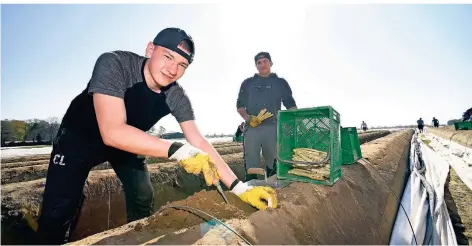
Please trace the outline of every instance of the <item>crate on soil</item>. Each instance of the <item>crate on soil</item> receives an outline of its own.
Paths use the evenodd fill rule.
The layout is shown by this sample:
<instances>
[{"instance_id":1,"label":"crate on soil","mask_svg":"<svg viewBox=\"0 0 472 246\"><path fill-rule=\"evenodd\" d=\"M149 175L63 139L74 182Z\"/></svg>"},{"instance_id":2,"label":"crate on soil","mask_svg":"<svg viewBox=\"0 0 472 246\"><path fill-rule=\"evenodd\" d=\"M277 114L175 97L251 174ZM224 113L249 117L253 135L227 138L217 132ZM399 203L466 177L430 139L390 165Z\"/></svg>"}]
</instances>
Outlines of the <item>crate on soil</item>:
<instances>
[{"instance_id":1,"label":"crate on soil","mask_svg":"<svg viewBox=\"0 0 472 246\"><path fill-rule=\"evenodd\" d=\"M341 169L341 164L340 117L339 113L330 106L324 106L312 108L278 111L277 136L277 177L281 179L327 185L331 186L342 176Z\"/></svg>"},{"instance_id":2,"label":"crate on soil","mask_svg":"<svg viewBox=\"0 0 472 246\"><path fill-rule=\"evenodd\" d=\"M360 146L360 143L357 131L358 130L354 127L344 127L340 129L341 135L341 153L342 165L349 165L354 163L361 158L362 158L362 154Z\"/></svg>"},{"instance_id":3,"label":"crate on soil","mask_svg":"<svg viewBox=\"0 0 472 246\"><path fill-rule=\"evenodd\" d=\"M454 123L455 129L456 130L472 130L472 121L467 121L465 122L456 122Z\"/></svg>"}]
</instances>

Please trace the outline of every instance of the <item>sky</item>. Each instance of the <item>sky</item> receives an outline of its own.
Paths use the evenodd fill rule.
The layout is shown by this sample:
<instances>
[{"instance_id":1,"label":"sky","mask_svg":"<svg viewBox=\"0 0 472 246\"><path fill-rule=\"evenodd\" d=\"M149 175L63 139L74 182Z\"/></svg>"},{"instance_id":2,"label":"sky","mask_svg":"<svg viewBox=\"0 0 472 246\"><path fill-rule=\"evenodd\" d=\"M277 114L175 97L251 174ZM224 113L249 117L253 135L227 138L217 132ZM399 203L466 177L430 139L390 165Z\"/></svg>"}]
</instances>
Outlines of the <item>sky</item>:
<instances>
[{"instance_id":1,"label":"sky","mask_svg":"<svg viewBox=\"0 0 472 246\"><path fill-rule=\"evenodd\" d=\"M299 109L329 105L340 113L342 127L359 127L363 120L370 126L414 125L420 116L429 124L434 115L442 124L451 119L460 118L463 112L472 106L472 44L472 5L397 5L389 4L333 5L319 4L267 5L205 4L181 5L147 4L127 5L1 5L1 119L21 119L62 117L74 97L84 90L90 78L96 60L101 53L114 50L127 50L143 55L146 46L161 29L171 26L183 28L194 38L196 49L195 59L179 82L183 86L191 101L196 115L197 124L203 133L234 133L242 120L236 110L236 99L242 81L257 72L253 58L258 51L269 51L274 64L271 70L288 81ZM180 131L179 125L172 116L168 115L156 124L170 131Z\"/></svg>"}]
</instances>

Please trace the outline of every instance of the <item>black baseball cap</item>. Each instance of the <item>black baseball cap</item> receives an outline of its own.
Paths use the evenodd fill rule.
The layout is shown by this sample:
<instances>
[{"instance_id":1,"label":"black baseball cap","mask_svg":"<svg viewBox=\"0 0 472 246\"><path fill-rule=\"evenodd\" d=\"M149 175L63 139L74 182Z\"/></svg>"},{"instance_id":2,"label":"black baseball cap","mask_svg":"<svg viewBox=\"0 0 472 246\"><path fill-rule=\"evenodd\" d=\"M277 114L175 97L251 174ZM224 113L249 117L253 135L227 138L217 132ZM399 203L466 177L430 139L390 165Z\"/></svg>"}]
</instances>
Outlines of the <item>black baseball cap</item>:
<instances>
[{"instance_id":1,"label":"black baseball cap","mask_svg":"<svg viewBox=\"0 0 472 246\"><path fill-rule=\"evenodd\" d=\"M153 44L164 47L173 51L181 55L188 60L189 64L192 63L194 57L195 51L194 43L192 37L183 30L178 28L166 28L159 32L153 40ZM190 45L190 55L181 50L178 46L183 40L187 40Z\"/></svg>"},{"instance_id":2,"label":"black baseball cap","mask_svg":"<svg viewBox=\"0 0 472 246\"><path fill-rule=\"evenodd\" d=\"M259 52L254 58L256 64L258 62L256 61L262 58L265 58L272 62L270 54L267 52Z\"/></svg>"}]
</instances>

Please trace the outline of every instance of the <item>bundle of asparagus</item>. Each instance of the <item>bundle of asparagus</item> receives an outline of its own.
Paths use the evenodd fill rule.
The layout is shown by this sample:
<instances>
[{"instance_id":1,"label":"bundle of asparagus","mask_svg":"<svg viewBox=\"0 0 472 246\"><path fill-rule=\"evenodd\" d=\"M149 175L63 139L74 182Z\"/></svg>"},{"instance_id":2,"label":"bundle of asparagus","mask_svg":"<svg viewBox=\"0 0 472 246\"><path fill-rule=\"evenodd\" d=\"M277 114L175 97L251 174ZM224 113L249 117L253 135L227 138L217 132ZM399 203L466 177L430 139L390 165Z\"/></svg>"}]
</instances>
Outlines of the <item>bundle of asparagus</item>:
<instances>
[{"instance_id":1,"label":"bundle of asparagus","mask_svg":"<svg viewBox=\"0 0 472 246\"><path fill-rule=\"evenodd\" d=\"M321 164L316 164L312 165L308 164L294 163L293 166L294 168L289 171L288 173L299 176L307 177L312 179L319 180L324 180L329 179L330 173L329 157L326 162L322 162L328 156L326 152L316 150L308 148L297 148L293 150L292 161L316 162Z\"/></svg>"}]
</instances>

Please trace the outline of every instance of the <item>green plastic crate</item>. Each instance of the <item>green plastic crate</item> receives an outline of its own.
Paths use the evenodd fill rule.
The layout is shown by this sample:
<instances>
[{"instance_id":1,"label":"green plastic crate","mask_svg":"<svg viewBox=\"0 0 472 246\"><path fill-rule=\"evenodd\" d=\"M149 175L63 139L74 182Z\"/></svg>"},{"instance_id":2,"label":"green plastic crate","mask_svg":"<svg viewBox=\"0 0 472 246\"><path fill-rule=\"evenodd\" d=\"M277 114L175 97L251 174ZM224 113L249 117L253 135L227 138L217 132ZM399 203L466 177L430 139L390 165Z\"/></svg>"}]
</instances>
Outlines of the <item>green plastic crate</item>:
<instances>
[{"instance_id":1,"label":"green plastic crate","mask_svg":"<svg viewBox=\"0 0 472 246\"><path fill-rule=\"evenodd\" d=\"M233 139L233 142L243 142L244 136L242 135L238 136L240 137L235 137L234 135Z\"/></svg>"},{"instance_id":2,"label":"green plastic crate","mask_svg":"<svg viewBox=\"0 0 472 246\"><path fill-rule=\"evenodd\" d=\"M468 121L466 122L456 122L454 123L455 129L456 130L472 130L472 121Z\"/></svg>"},{"instance_id":3,"label":"green plastic crate","mask_svg":"<svg viewBox=\"0 0 472 246\"><path fill-rule=\"evenodd\" d=\"M277 136L277 178L284 180L288 180L318 184L322 184L332 186L342 175L341 171L340 138L340 114L330 106L321 106L323 107L278 111ZM329 153L330 167L330 179L325 181L316 180L287 173L292 169L292 153L294 148L311 148Z\"/></svg>"},{"instance_id":4,"label":"green plastic crate","mask_svg":"<svg viewBox=\"0 0 472 246\"><path fill-rule=\"evenodd\" d=\"M342 164L345 165L349 165L354 163L358 160L362 158L362 155L360 147L360 143L356 127L347 127L345 128L341 128L341 154Z\"/></svg>"}]
</instances>

